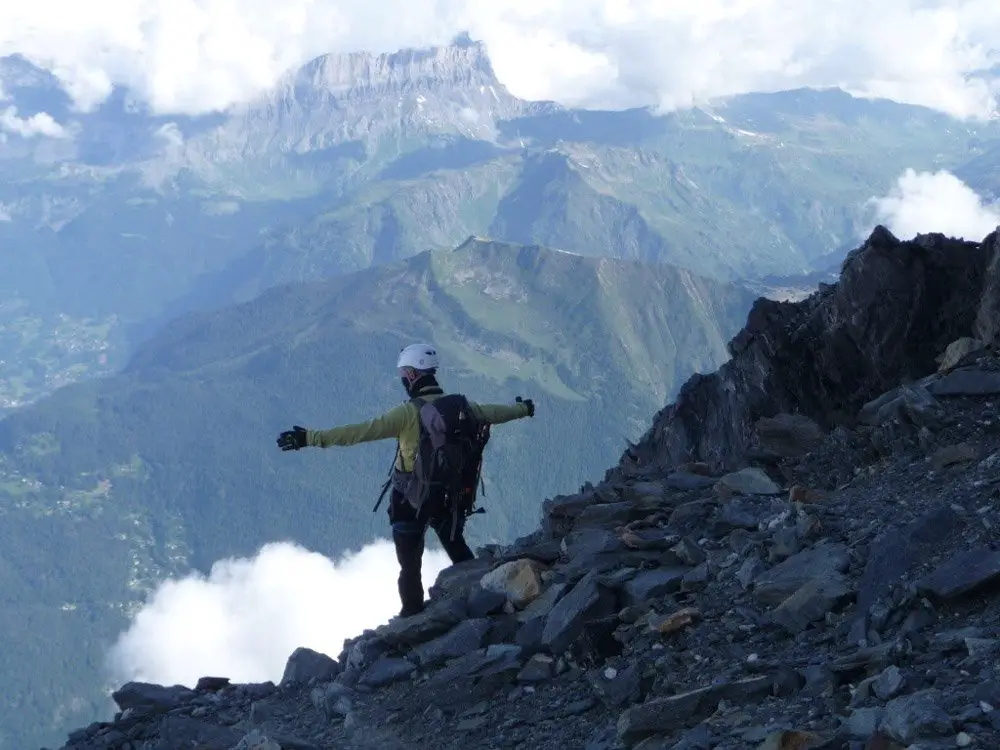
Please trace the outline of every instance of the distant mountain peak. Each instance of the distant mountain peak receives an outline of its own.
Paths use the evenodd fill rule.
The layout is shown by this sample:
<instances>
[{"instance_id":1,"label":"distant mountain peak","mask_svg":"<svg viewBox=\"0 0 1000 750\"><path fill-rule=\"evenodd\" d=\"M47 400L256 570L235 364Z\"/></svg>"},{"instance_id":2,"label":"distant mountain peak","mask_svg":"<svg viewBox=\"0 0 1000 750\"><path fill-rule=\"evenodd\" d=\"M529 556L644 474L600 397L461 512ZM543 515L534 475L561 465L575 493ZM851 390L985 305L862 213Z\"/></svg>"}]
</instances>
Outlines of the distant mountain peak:
<instances>
[{"instance_id":1,"label":"distant mountain peak","mask_svg":"<svg viewBox=\"0 0 1000 750\"><path fill-rule=\"evenodd\" d=\"M369 52L333 53L318 57L307 63L294 73L295 85L307 85L337 95L348 95L352 92L385 92L390 90L445 85L469 86L482 85L500 87L484 44L461 35L450 45L398 50L391 53L374 54Z\"/></svg>"}]
</instances>

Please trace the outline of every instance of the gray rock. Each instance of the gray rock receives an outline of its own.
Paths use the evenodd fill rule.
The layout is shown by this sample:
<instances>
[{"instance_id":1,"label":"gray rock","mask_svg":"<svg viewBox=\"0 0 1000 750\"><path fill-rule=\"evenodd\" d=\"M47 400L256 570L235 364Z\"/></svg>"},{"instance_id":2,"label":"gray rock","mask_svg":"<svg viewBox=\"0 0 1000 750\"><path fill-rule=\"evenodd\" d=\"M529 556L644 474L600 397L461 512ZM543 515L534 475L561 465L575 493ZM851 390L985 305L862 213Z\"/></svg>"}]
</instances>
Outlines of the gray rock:
<instances>
[{"instance_id":1,"label":"gray rock","mask_svg":"<svg viewBox=\"0 0 1000 750\"><path fill-rule=\"evenodd\" d=\"M684 536L670 549L677 557L679 561L688 566L697 566L707 560L707 554L697 543L695 539L690 536Z\"/></svg>"},{"instance_id":2,"label":"gray rock","mask_svg":"<svg viewBox=\"0 0 1000 750\"><path fill-rule=\"evenodd\" d=\"M545 618L556 603L566 590L566 584L560 582L551 585L534 601L523 610L517 613L516 618L523 623L536 618Z\"/></svg>"},{"instance_id":3,"label":"gray rock","mask_svg":"<svg viewBox=\"0 0 1000 750\"><path fill-rule=\"evenodd\" d=\"M734 498L724 503L717 514L716 520L717 532L724 534L736 529L757 530L763 524L781 513L787 506L784 500L759 497L750 498Z\"/></svg>"},{"instance_id":4,"label":"gray rock","mask_svg":"<svg viewBox=\"0 0 1000 750\"><path fill-rule=\"evenodd\" d=\"M546 619L543 615L531 619L524 622L518 630L515 636L515 644L522 648L528 653L532 653L542 648L543 643L542 638L544 632Z\"/></svg>"},{"instance_id":5,"label":"gray rock","mask_svg":"<svg viewBox=\"0 0 1000 750\"><path fill-rule=\"evenodd\" d=\"M885 712L884 707L879 707L860 708L853 711L844 723L849 736L853 739L868 739L877 731L882 722Z\"/></svg>"},{"instance_id":6,"label":"gray rock","mask_svg":"<svg viewBox=\"0 0 1000 750\"><path fill-rule=\"evenodd\" d=\"M813 450L822 442L824 435L823 431L815 421L804 415L781 413L771 418L761 418L755 425L761 448L783 457L794 457L801 456Z\"/></svg>"},{"instance_id":7,"label":"gray rock","mask_svg":"<svg viewBox=\"0 0 1000 750\"><path fill-rule=\"evenodd\" d=\"M855 642L866 636L869 608L888 591L890 586L926 559L930 552L959 534L964 526L964 522L954 509L945 503L939 503L902 528L885 530L873 541L866 565L858 584L858 593L851 635Z\"/></svg>"},{"instance_id":8,"label":"gray rock","mask_svg":"<svg viewBox=\"0 0 1000 750\"><path fill-rule=\"evenodd\" d=\"M553 653L561 653L575 640L582 631L585 620L592 617L599 617L611 614L614 609L613 595L609 599L607 590L597 584L597 572L592 570L554 605L546 618L542 636L542 643Z\"/></svg>"},{"instance_id":9,"label":"gray rock","mask_svg":"<svg viewBox=\"0 0 1000 750\"><path fill-rule=\"evenodd\" d=\"M416 670L416 666L409 660L395 657L381 657L372 664L364 673L359 680L359 684L368 687L379 687L406 679Z\"/></svg>"},{"instance_id":10,"label":"gray rock","mask_svg":"<svg viewBox=\"0 0 1000 750\"><path fill-rule=\"evenodd\" d=\"M519 672L522 666L523 649L516 645L499 644L488 647L455 659L434 674L432 680L436 683L449 683L463 678L474 677L485 677L500 674L506 672Z\"/></svg>"},{"instance_id":11,"label":"gray rock","mask_svg":"<svg viewBox=\"0 0 1000 750\"><path fill-rule=\"evenodd\" d=\"M640 516L636 511L636 506L631 502L612 503L591 505L583 510L576 520L573 529L580 529L588 527L612 527L625 524Z\"/></svg>"},{"instance_id":12,"label":"gray rock","mask_svg":"<svg viewBox=\"0 0 1000 750\"><path fill-rule=\"evenodd\" d=\"M1000 552L983 547L964 551L956 555L917 582L917 591L945 600L962 596L1000 580Z\"/></svg>"},{"instance_id":13,"label":"gray rock","mask_svg":"<svg viewBox=\"0 0 1000 750\"><path fill-rule=\"evenodd\" d=\"M773 620L793 634L800 633L812 623L824 618L827 613L835 609L852 595L852 591L849 580L842 574L834 572L808 581L778 606L772 613Z\"/></svg>"},{"instance_id":14,"label":"gray rock","mask_svg":"<svg viewBox=\"0 0 1000 750\"><path fill-rule=\"evenodd\" d=\"M480 587L474 587L470 593L467 603L467 609L470 616L475 618L482 617L499 612L503 607L507 600L506 594L501 591L486 590Z\"/></svg>"},{"instance_id":15,"label":"gray rock","mask_svg":"<svg viewBox=\"0 0 1000 750\"><path fill-rule=\"evenodd\" d=\"M282 686L297 683L307 683L312 680L325 681L333 679L339 673L340 668L337 662L327 655L304 647L296 648L287 660L281 682Z\"/></svg>"},{"instance_id":16,"label":"gray rock","mask_svg":"<svg viewBox=\"0 0 1000 750\"><path fill-rule=\"evenodd\" d=\"M893 699L885 706L885 715L880 729L894 739L908 745L918 739L945 735L953 732L953 724L948 714L941 706L941 693L935 689L929 689Z\"/></svg>"},{"instance_id":17,"label":"gray rock","mask_svg":"<svg viewBox=\"0 0 1000 750\"><path fill-rule=\"evenodd\" d=\"M651 501L655 503L664 500L667 487L664 482L656 481L642 481L624 487L622 493L623 499L633 504L639 504Z\"/></svg>"},{"instance_id":18,"label":"gray rock","mask_svg":"<svg viewBox=\"0 0 1000 750\"><path fill-rule=\"evenodd\" d=\"M164 686L141 682L133 681L127 683L112 693L112 698L122 711L132 709L141 713L157 713L170 711L185 702L194 699L197 694L182 685Z\"/></svg>"},{"instance_id":19,"label":"gray rock","mask_svg":"<svg viewBox=\"0 0 1000 750\"><path fill-rule=\"evenodd\" d=\"M939 364L938 371L942 373L946 373L960 364L966 357L983 349L983 343L976 339L971 337L962 337L950 343L941 356Z\"/></svg>"},{"instance_id":20,"label":"gray rock","mask_svg":"<svg viewBox=\"0 0 1000 750\"><path fill-rule=\"evenodd\" d=\"M684 503L676 507L672 512L668 521L668 528L682 535L701 532L708 525L718 506L717 501L705 499Z\"/></svg>"},{"instance_id":21,"label":"gray rock","mask_svg":"<svg viewBox=\"0 0 1000 750\"><path fill-rule=\"evenodd\" d=\"M420 667L425 668L439 664L451 658L458 657L476 650L481 647L484 639L491 626L491 621L487 619L475 619L461 622L447 633L426 643L416 646L411 652L410 656Z\"/></svg>"},{"instance_id":22,"label":"gray rock","mask_svg":"<svg viewBox=\"0 0 1000 750\"><path fill-rule=\"evenodd\" d=\"M935 427L939 422L940 405L931 394L931 390L923 385L902 385L869 402L863 406L858 415L859 422L873 426L885 424L891 420L906 421L920 426Z\"/></svg>"},{"instance_id":23,"label":"gray rock","mask_svg":"<svg viewBox=\"0 0 1000 750\"><path fill-rule=\"evenodd\" d=\"M895 665L891 665L884 670L876 677L871 686L872 690L877 697L884 701L889 700L899 694L905 685L905 679L899 668Z\"/></svg>"},{"instance_id":24,"label":"gray rock","mask_svg":"<svg viewBox=\"0 0 1000 750\"><path fill-rule=\"evenodd\" d=\"M584 528L572 532L563 539L563 552L565 556L575 561L593 558L602 553L615 552L624 549L622 542L614 532L602 528Z\"/></svg>"},{"instance_id":25,"label":"gray rock","mask_svg":"<svg viewBox=\"0 0 1000 750\"><path fill-rule=\"evenodd\" d=\"M555 666L554 659L550 656L543 654L535 654L525 665L518 674L517 679L521 682L543 682L552 678L555 672Z\"/></svg>"},{"instance_id":26,"label":"gray rock","mask_svg":"<svg viewBox=\"0 0 1000 750\"><path fill-rule=\"evenodd\" d=\"M927 389L934 395L943 397L954 396L983 396L1000 394L1000 372L983 370L976 368L964 368L953 371L930 384Z\"/></svg>"},{"instance_id":27,"label":"gray rock","mask_svg":"<svg viewBox=\"0 0 1000 750\"><path fill-rule=\"evenodd\" d=\"M273 718L275 711L274 705L266 700L259 700L253 702L250 707L249 720L252 725L259 725Z\"/></svg>"},{"instance_id":28,"label":"gray rock","mask_svg":"<svg viewBox=\"0 0 1000 750\"><path fill-rule=\"evenodd\" d=\"M773 495L780 494L781 490L775 482L769 478L767 474L760 469L750 467L724 475L717 483L733 493L745 495Z\"/></svg>"},{"instance_id":29,"label":"gray rock","mask_svg":"<svg viewBox=\"0 0 1000 750\"><path fill-rule=\"evenodd\" d=\"M315 708L323 713L328 720L346 716L353 709L352 690L336 682L334 682L322 687L314 688L310 694L311 701Z\"/></svg>"},{"instance_id":30,"label":"gray rock","mask_svg":"<svg viewBox=\"0 0 1000 750\"><path fill-rule=\"evenodd\" d=\"M740 583L745 590L753 585L757 577L763 574L765 567L762 561L755 556L746 558L741 565L739 569L735 572L734 576Z\"/></svg>"},{"instance_id":31,"label":"gray rock","mask_svg":"<svg viewBox=\"0 0 1000 750\"><path fill-rule=\"evenodd\" d=\"M449 599L433 604L419 614L404 618L397 617L375 630L376 636L386 644L397 647L411 647L430 640L445 633L466 617L465 601Z\"/></svg>"},{"instance_id":32,"label":"gray rock","mask_svg":"<svg viewBox=\"0 0 1000 750\"><path fill-rule=\"evenodd\" d=\"M1000 330L1000 236L994 232L984 239L984 246L989 259L984 278L973 330L977 339L987 344L991 344Z\"/></svg>"},{"instance_id":33,"label":"gray rock","mask_svg":"<svg viewBox=\"0 0 1000 750\"><path fill-rule=\"evenodd\" d=\"M847 571L849 559L845 545L827 543L805 550L783 561L774 567L761 573L754 581L754 596L762 604L768 606L778 605L811 580L836 580L837 574Z\"/></svg>"},{"instance_id":34,"label":"gray rock","mask_svg":"<svg viewBox=\"0 0 1000 750\"><path fill-rule=\"evenodd\" d=\"M627 709L620 717L617 725L619 740L627 747L633 747L639 742L652 735L671 732L686 725L696 723L704 719L715 711L720 700L725 700L733 704L742 704L762 699L770 695L772 684L770 677L757 677L741 681L710 686L667 697L654 699Z\"/></svg>"},{"instance_id":35,"label":"gray rock","mask_svg":"<svg viewBox=\"0 0 1000 750\"><path fill-rule=\"evenodd\" d=\"M683 579L688 570L687 568L678 567L674 568L659 568L640 572L623 586L624 601L625 605L632 605L660 598L679 590Z\"/></svg>"},{"instance_id":36,"label":"gray rock","mask_svg":"<svg viewBox=\"0 0 1000 750\"><path fill-rule=\"evenodd\" d=\"M643 692L642 679L642 670L639 664L632 664L625 669L616 673L609 679L605 668L598 668L588 672L587 677L594 691L603 703L610 708L615 708L641 701Z\"/></svg>"},{"instance_id":37,"label":"gray rock","mask_svg":"<svg viewBox=\"0 0 1000 750\"><path fill-rule=\"evenodd\" d=\"M215 692L222 689L230 684L230 679L226 677L222 677L202 676L197 682L195 689L196 691Z\"/></svg>"},{"instance_id":38,"label":"gray rock","mask_svg":"<svg viewBox=\"0 0 1000 750\"><path fill-rule=\"evenodd\" d=\"M254 729L242 738L234 750L283 750L280 744L258 730Z\"/></svg>"},{"instance_id":39,"label":"gray rock","mask_svg":"<svg viewBox=\"0 0 1000 750\"><path fill-rule=\"evenodd\" d=\"M231 750L241 739L241 733L229 727L222 727L190 717L177 715L166 715L161 720L157 728L159 740L156 750L172 750L176 748L196 747L200 750Z\"/></svg>"},{"instance_id":40,"label":"gray rock","mask_svg":"<svg viewBox=\"0 0 1000 750\"><path fill-rule=\"evenodd\" d=\"M706 489L711 488L718 481L717 478L700 475L682 471L676 471L667 475L664 480L665 485L672 489L683 491Z\"/></svg>"},{"instance_id":41,"label":"gray rock","mask_svg":"<svg viewBox=\"0 0 1000 750\"><path fill-rule=\"evenodd\" d=\"M449 566L441 570L428 592L432 599L445 599L450 598L466 600L470 592L479 582L483 575L493 567L493 562L487 557L479 557Z\"/></svg>"}]
</instances>

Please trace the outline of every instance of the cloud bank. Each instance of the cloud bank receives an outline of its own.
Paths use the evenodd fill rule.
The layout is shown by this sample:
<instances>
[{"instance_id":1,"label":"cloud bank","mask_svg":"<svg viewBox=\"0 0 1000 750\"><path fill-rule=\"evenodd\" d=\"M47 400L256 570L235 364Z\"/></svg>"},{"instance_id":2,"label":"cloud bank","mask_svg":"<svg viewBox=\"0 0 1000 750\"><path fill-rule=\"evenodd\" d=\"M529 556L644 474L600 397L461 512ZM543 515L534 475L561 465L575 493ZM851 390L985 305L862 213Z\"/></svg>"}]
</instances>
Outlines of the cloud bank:
<instances>
[{"instance_id":1,"label":"cloud bank","mask_svg":"<svg viewBox=\"0 0 1000 750\"><path fill-rule=\"evenodd\" d=\"M996 229L1000 221L1000 207L987 205L975 191L955 176L945 171L917 173L911 168L898 178L896 185L887 196L871 200L877 223L883 224L901 239L910 239L920 233L939 232L946 235L979 241Z\"/></svg>"},{"instance_id":2,"label":"cloud bank","mask_svg":"<svg viewBox=\"0 0 1000 750\"><path fill-rule=\"evenodd\" d=\"M396 585L398 568L392 543L381 539L336 561L289 543L266 544L254 558L224 559L213 566L208 576L195 575L162 583L110 650L108 663L116 682L135 680L193 686L199 677L208 675L225 676L236 682L280 681L288 655L300 645L337 657L345 640L389 620L400 608ZM449 562L442 550L425 551L423 577L426 589Z\"/></svg>"},{"instance_id":3,"label":"cloud bank","mask_svg":"<svg viewBox=\"0 0 1000 750\"><path fill-rule=\"evenodd\" d=\"M840 86L859 95L873 95L934 107L961 117L986 115L995 109L997 85L978 75L1000 63L1000 4L993 0L707 0L401 0L119 0L84 3L69 0L0 3L0 55L19 53L57 75L80 108L92 107L107 96L113 84L127 84L159 113L203 113L245 101L272 83L283 71L320 54L365 49L378 52L445 43L463 30L485 43L498 75L514 94L530 99L551 99L574 106L615 108L648 105L671 109L713 96L808 86Z\"/></svg>"}]
</instances>

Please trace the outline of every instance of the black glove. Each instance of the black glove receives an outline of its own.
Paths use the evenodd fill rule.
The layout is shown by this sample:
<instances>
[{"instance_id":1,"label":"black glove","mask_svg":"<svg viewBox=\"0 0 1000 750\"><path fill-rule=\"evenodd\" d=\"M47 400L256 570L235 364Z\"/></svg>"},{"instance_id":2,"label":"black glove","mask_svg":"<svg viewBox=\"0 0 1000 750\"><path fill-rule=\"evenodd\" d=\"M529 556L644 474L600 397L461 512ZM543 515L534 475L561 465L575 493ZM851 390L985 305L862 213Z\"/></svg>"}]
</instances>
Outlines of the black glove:
<instances>
[{"instance_id":1,"label":"black glove","mask_svg":"<svg viewBox=\"0 0 1000 750\"><path fill-rule=\"evenodd\" d=\"M526 405L528 409L528 416L533 417L535 413L535 408L532 399L523 399L519 396L515 398L517 403L522 403Z\"/></svg>"},{"instance_id":2,"label":"black glove","mask_svg":"<svg viewBox=\"0 0 1000 750\"><path fill-rule=\"evenodd\" d=\"M295 425L291 431L285 431L280 434L276 441L279 447L282 451L297 450L306 446L307 432L305 428Z\"/></svg>"}]
</instances>

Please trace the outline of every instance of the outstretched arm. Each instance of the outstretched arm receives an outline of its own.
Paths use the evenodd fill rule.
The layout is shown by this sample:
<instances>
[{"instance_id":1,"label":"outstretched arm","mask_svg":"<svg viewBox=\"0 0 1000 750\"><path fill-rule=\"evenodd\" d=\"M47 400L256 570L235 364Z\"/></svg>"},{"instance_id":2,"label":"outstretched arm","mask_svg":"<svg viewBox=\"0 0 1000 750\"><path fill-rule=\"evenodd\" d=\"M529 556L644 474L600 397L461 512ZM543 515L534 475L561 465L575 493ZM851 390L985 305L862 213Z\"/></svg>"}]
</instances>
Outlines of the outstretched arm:
<instances>
[{"instance_id":1,"label":"outstretched arm","mask_svg":"<svg viewBox=\"0 0 1000 750\"><path fill-rule=\"evenodd\" d=\"M492 404L479 404L471 403L470 406L473 412L478 419L490 424L499 424L534 415L531 400L510 405Z\"/></svg>"},{"instance_id":2,"label":"outstretched arm","mask_svg":"<svg viewBox=\"0 0 1000 750\"><path fill-rule=\"evenodd\" d=\"M378 418L365 422L334 427L326 430L307 430L306 445L324 448L332 446L351 446L359 443L393 438L397 438L404 428L407 420L407 404L401 404Z\"/></svg>"}]
</instances>

